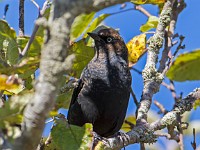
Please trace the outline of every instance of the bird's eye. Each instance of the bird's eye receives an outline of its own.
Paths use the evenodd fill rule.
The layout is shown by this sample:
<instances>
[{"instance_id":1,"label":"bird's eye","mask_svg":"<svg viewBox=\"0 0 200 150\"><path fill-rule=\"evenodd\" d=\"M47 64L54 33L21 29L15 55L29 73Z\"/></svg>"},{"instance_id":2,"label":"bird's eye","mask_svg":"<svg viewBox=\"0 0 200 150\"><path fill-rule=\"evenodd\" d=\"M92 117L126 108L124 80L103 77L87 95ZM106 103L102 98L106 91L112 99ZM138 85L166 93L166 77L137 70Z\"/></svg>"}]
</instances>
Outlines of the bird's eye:
<instances>
[{"instance_id":1,"label":"bird's eye","mask_svg":"<svg viewBox=\"0 0 200 150\"><path fill-rule=\"evenodd\" d=\"M106 39L108 43L112 42L113 39L110 37L109 37Z\"/></svg>"}]
</instances>

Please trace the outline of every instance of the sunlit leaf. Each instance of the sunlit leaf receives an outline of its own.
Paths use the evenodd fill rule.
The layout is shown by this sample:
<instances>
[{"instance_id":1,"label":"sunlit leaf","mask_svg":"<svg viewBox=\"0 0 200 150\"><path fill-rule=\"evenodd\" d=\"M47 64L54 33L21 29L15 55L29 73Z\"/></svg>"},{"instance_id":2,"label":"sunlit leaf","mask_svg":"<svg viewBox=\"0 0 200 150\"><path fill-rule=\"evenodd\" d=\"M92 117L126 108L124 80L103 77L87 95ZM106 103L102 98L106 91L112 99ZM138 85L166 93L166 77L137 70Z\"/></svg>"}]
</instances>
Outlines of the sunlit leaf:
<instances>
[{"instance_id":1,"label":"sunlit leaf","mask_svg":"<svg viewBox=\"0 0 200 150\"><path fill-rule=\"evenodd\" d=\"M125 132L127 132L131 130L136 123L136 117L134 116L129 116L127 117L126 117L122 126L121 129L122 130Z\"/></svg>"},{"instance_id":2,"label":"sunlit leaf","mask_svg":"<svg viewBox=\"0 0 200 150\"><path fill-rule=\"evenodd\" d=\"M145 3L152 4L162 4L166 2L166 0L147 0L147 2Z\"/></svg>"},{"instance_id":3,"label":"sunlit leaf","mask_svg":"<svg viewBox=\"0 0 200 150\"><path fill-rule=\"evenodd\" d=\"M72 71L68 74L74 77L79 78L81 73L83 69L88 63L92 58L94 55L94 49L85 45L84 40L81 40L75 43L71 46L69 54L75 54L76 58L75 57L75 62L73 64Z\"/></svg>"},{"instance_id":4,"label":"sunlit leaf","mask_svg":"<svg viewBox=\"0 0 200 150\"><path fill-rule=\"evenodd\" d=\"M30 57L34 57L39 55L41 51L41 47L43 43L43 38L39 36L36 36L33 41L33 42L30 47L26 55ZM18 45L21 50L23 50L27 43L30 38L30 37L25 36L23 37L18 37L17 40Z\"/></svg>"},{"instance_id":5,"label":"sunlit leaf","mask_svg":"<svg viewBox=\"0 0 200 150\"><path fill-rule=\"evenodd\" d=\"M16 33L14 29L10 27L8 23L4 20L0 20L0 35L4 35L5 37L9 37L14 39L15 37L16 39Z\"/></svg>"},{"instance_id":6,"label":"sunlit leaf","mask_svg":"<svg viewBox=\"0 0 200 150\"><path fill-rule=\"evenodd\" d=\"M195 101L193 105L193 108L196 110L200 105L200 99L196 100Z\"/></svg>"},{"instance_id":7,"label":"sunlit leaf","mask_svg":"<svg viewBox=\"0 0 200 150\"><path fill-rule=\"evenodd\" d=\"M21 79L14 75L9 76L5 75L0 75L0 90L4 90L3 91L5 90L9 92L13 92L13 93L17 94L21 91L23 90L23 86L22 81Z\"/></svg>"},{"instance_id":8,"label":"sunlit leaf","mask_svg":"<svg viewBox=\"0 0 200 150\"><path fill-rule=\"evenodd\" d=\"M88 26L94 17L95 16L95 12L93 12L89 14L82 14L78 16L75 18L71 28L70 35L70 40L73 41L79 37Z\"/></svg>"},{"instance_id":9,"label":"sunlit leaf","mask_svg":"<svg viewBox=\"0 0 200 150\"><path fill-rule=\"evenodd\" d=\"M153 5L158 4L162 4L166 2L166 0L131 0L132 3L140 5L143 4L155 4Z\"/></svg>"},{"instance_id":10,"label":"sunlit leaf","mask_svg":"<svg viewBox=\"0 0 200 150\"><path fill-rule=\"evenodd\" d=\"M84 35L84 37L85 37L89 36L86 34L89 32L93 32L97 27L98 25L99 27L100 23L102 23L103 20L109 16L111 15L108 14L103 14L94 19L86 31Z\"/></svg>"},{"instance_id":11,"label":"sunlit leaf","mask_svg":"<svg viewBox=\"0 0 200 150\"><path fill-rule=\"evenodd\" d=\"M154 16L150 16L148 19L148 20L145 24L140 27L140 31L143 32L145 32L152 29L157 27L158 23L158 17Z\"/></svg>"},{"instance_id":12,"label":"sunlit leaf","mask_svg":"<svg viewBox=\"0 0 200 150\"><path fill-rule=\"evenodd\" d=\"M133 64L135 64L139 59L146 51L146 34L141 34L141 35L133 37L134 38L130 40L126 45L128 49L129 67L130 65L130 67L133 66Z\"/></svg>"},{"instance_id":13,"label":"sunlit leaf","mask_svg":"<svg viewBox=\"0 0 200 150\"><path fill-rule=\"evenodd\" d=\"M178 81L195 80L200 80L200 71L199 67L200 61L200 50L196 50L191 52L183 54L177 57L173 64L169 70L167 74L167 77L172 80Z\"/></svg>"},{"instance_id":14,"label":"sunlit leaf","mask_svg":"<svg viewBox=\"0 0 200 150\"><path fill-rule=\"evenodd\" d=\"M14 30L10 27L6 21L2 20L0 20L0 45L1 59L6 62L10 64L16 64L18 60L19 54L19 53L16 41L16 34Z\"/></svg>"},{"instance_id":15,"label":"sunlit leaf","mask_svg":"<svg viewBox=\"0 0 200 150\"><path fill-rule=\"evenodd\" d=\"M24 79L30 77L36 70L39 66L39 57L30 57L26 58L22 59L22 60L19 64L18 66L12 66L8 67L0 68L0 73L3 74L18 74L20 78Z\"/></svg>"},{"instance_id":16,"label":"sunlit leaf","mask_svg":"<svg viewBox=\"0 0 200 150\"><path fill-rule=\"evenodd\" d=\"M148 1L146 0L131 0L132 3L137 4L144 4Z\"/></svg>"},{"instance_id":17,"label":"sunlit leaf","mask_svg":"<svg viewBox=\"0 0 200 150\"><path fill-rule=\"evenodd\" d=\"M52 143L49 145L53 145L56 149L63 150L69 149L73 150L77 149L83 149L85 150L86 148L89 149L89 145L92 139L92 125L90 124L86 124L82 127L75 126L71 125L68 124L65 118L60 118L56 120L51 132L52 139Z\"/></svg>"}]
</instances>

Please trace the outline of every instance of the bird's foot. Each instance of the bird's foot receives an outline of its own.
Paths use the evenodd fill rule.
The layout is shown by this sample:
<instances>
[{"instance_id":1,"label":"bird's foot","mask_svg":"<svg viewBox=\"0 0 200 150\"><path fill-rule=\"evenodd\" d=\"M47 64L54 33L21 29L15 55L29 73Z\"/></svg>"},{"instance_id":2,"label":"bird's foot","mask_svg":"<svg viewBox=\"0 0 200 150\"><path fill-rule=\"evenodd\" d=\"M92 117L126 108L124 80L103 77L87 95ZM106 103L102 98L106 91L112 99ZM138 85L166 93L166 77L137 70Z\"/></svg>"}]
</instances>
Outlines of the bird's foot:
<instances>
[{"instance_id":1,"label":"bird's foot","mask_svg":"<svg viewBox=\"0 0 200 150\"><path fill-rule=\"evenodd\" d=\"M121 140L123 141L123 145L124 149L125 150L125 148L124 137L125 139L127 135L125 134L127 133L122 132L118 131L120 132L117 132L117 136L119 136L120 140Z\"/></svg>"},{"instance_id":2,"label":"bird's foot","mask_svg":"<svg viewBox=\"0 0 200 150\"><path fill-rule=\"evenodd\" d=\"M108 142L107 138L105 138L99 135L95 132L93 132L94 140L94 141L99 142L97 141L101 141L105 144L109 143Z\"/></svg>"}]
</instances>

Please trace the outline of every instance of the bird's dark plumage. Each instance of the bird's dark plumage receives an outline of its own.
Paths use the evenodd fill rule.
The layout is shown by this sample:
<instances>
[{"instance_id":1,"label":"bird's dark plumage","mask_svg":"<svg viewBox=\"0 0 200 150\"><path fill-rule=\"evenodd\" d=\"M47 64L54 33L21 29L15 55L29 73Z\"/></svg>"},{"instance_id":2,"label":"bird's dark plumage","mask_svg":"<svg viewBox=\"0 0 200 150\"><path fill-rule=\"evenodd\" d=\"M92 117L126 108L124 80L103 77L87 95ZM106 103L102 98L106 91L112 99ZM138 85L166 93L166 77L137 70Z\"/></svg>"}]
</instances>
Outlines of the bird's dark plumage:
<instances>
[{"instance_id":1,"label":"bird's dark plumage","mask_svg":"<svg viewBox=\"0 0 200 150\"><path fill-rule=\"evenodd\" d=\"M75 88L72 97L71 102L68 113L68 120L70 124L81 126L87 123L92 123L94 131L101 136L106 137L112 136L119 131L123 123L125 117L129 99L130 94L131 80L131 76L128 67L128 53L127 48L123 40L118 33L118 32L111 28L100 30L97 34L93 33L87 33L95 40L95 47L96 53L92 60L88 64L83 71L80 79L78 87Z\"/></svg>"}]
</instances>

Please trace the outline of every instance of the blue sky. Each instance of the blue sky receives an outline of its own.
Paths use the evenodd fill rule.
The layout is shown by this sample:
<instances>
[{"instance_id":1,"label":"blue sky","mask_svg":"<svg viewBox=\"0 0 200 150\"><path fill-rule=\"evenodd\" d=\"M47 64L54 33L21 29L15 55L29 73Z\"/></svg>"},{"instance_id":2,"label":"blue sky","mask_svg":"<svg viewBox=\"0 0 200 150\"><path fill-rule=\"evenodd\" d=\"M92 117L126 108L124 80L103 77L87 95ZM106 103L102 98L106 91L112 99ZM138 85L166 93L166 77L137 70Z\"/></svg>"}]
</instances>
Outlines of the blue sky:
<instances>
[{"instance_id":1,"label":"blue sky","mask_svg":"<svg viewBox=\"0 0 200 150\"><path fill-rule=\"evenodd\" d=\"M185 49L179 52L179 54L200 48L200 17L199 19L200 11L199 7L200 5L200 0L185 0L187 4L186 8L179 16L177 24L175 33L178 33L185 36L184 44L187 45ZM132 10L108 17L104 22L105 25L120 29L120 33L123 38L127 43L132 37L141 33L139 29L141 25L145 23L147 19L146 16L135 10ZM12 27L18 32L18 0L1 0L0 5L0 18L2 18L5 4L10 4L6 19L10 25ZM33 29L34 21L37 17L38 11L37 9L30 0L25 0L25 34L30 35ZM153 100L157 100L163 104L168 110L172 109L174 102L170 92L164 87L162 85L160 90L153 98ZM177 93L183 92L183 96L187 95L190 92L195 88L200 86L200 81L188 81L186 82L175 82L175 85ZM132 84L133 89L136 94L137 98L140 99L143 85L142 77L136 73L132 72L133 79ZM100 13L111 13L120 11L120 4L107 9L102 10ZM157 15L158 10L156 5L145 5L144 7L153 15ZM141 59L135 66L136 69L142 70L144 67L146 59L146 54ZM135 106L131 96L127 115L135 114ZM187 149L191 149L190 145L191 137L187 137L184 139L184 143ZM195 119L199 118L199 109L195 110L197 111L193 111L193 116L192 114L191 119ZM34 0L42 7L44 0ZM159 111L152 103L152 110ZM133 7L133 4L127 3L127 8ZM134 146L135 150L140 148L138 146ZM200 140L198 140L196 145L200 144ZM128 146L130 147L126 149L131 149L134 147ZM163 142L159 142L164 146ZM168 82L168 80L165 81Z\"/></svg>"}]
</instances>

